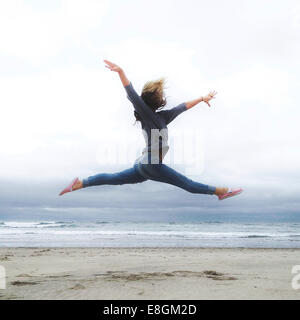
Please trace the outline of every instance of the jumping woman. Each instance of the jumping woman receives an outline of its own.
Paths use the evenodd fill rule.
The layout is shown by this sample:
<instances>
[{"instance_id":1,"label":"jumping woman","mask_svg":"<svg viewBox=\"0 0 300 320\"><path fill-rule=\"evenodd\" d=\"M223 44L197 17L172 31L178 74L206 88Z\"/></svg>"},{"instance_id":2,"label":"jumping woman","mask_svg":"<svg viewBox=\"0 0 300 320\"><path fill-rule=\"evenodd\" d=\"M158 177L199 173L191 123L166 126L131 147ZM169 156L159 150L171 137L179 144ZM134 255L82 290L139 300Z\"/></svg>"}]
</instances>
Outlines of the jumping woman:
<instances>
[{"instance_id":1,"label":"jumping woman","mask_svg":"<svg viewBox=\"0 0 300 320\"><path fill-rule=\"evenodd\" d=\"M134 109L134 115L137 121L140 121L146 144L141 156L135 162L133 167L117 173L101 173L81 180L76 177L60 194L60 195L83 188L102 185L113 185L134 184L143 182L147 180L153 180L174 185L192 193L215 195L221 200L237 195L242 192L242 188L229 190L227 187L215 187L197 182L190 179L162 163L164 157L169 149L168 142L168 132L167 125L183 112L193 107L199 103L204 101L210 107L209 101L215 97L216 92L212 91L207 95L191 101L182 103L175 107L169 110L160 110L166 105L166 101L164 93L164 77L155 81L149 81L144 85L141 96L138 95L133 86L126 76L122 68L108 60L104 60L107 68L114 72L117 72L126 91L127 97L133 105Z\"/></svg>"}]
</instances>

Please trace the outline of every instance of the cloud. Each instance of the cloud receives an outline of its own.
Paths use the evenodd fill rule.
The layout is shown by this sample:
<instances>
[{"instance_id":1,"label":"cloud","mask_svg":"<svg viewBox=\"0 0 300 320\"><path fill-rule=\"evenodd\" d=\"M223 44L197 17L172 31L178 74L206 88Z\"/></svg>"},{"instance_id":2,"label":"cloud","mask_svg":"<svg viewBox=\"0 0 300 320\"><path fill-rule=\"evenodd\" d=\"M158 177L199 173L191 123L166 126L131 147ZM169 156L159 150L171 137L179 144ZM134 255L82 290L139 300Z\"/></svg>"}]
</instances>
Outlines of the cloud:
<instances>
[{"instance_id":1,"label":"cloud","mask_svg":"<svg viewBox=\"0 0 300 320\"><path fill-rule=\"evenodd\" d=\"M9 181L5 180L5 187L1 187L0 199L1 203L0 214L2 220L10 220L14 219L31 221L37 219L69 220L102 221L234 221L300 221L298 212L299 202L296 194L286 197L279 193L270 195L263 193L244 194L237 198L220 202L213 196L190 194L178 188L166 185L163 192L156 190L156 185L160 190L161 184L149 181L144 183L142 189L140 185L124 186L102 186L90 188L69 194L58 198L57 193L61 186L62 180L54 182L47 181L47 185L36 181Z\"/></svg>"},{"instance_id":2,"label":"cloud","mask_svg":"<svg viewBox=\"0 0 300 320\"><path fill-rule=\"evenodd\" d=\"M295 190L299 190L300 161L298 120L299 116L299 67L297 63L300 50L298 38L299 30L299 4L295 1L263 1L242 2L238 1L186 1L154 1L145 14L145 2L73 1L43 2L1 1L0 6L0 47L1 71L0 75L1 97L0 154L1 160L0 177L15 186L7 189L3 200L8 199L6 210L11 206L16 208L14 189L19 188L18 199L23 199L17 206L50 212L42 208L57 208L65 206L71 213L75 204L84 211L88 206L91 214L105 202L108 209L110 200L120 199L110 213L124 206L146 215L154 208L161 208L165 215L167 211L226 213L244 211L284 212L284 207L293 214L299 207ZM145 81L163 76L167 77L168 108L195 98L213 89L218 91L217 98L210 109L203 103L179 116L169 127L170 144L173 157L181 160L173 168L198 181L215 185L236 185L245 187L245 194L232 205L219 205L206 200L199 205L197 196L181 192L168 185L152 183L115 189L111 187L101 189L106 198L91 190L59 202L54 196L61 187L75 175L86 176L101 172L119 171L131 165L144 146L139 126L134 126L133 109L117 76L104 68L102 59L109 59L121 65L139 93ZM30 181L28 192L23 189L23 181ZM56 188L48 186L47 182L60 181ZM149 198L149 193L155 204L142 202ZM30 183L40 183L39 187L30 189ZM149 207L143 211L142 206Z\"/></svg>"},{"instance_id":3,"label":"cloud","mask_svg":"<svg viewBox=\"0 0 300 320\"><path fill-rule=\"evenodd\" d=\"M29 2L23 1L12 0L10 1L1 1L0 6L0 35L1 39L0 50L1 54L16 56L28 60L33 64L40 63L49 57L56 55L68 46L75 45L80 46L85 36L88 31L97 28L101 24L101 20L108 10L109 4L109 0L68 0L60 1L58 5L54 2L51 10L44 10L35 6L31 6Z\"/></svg>"}]
</instances>

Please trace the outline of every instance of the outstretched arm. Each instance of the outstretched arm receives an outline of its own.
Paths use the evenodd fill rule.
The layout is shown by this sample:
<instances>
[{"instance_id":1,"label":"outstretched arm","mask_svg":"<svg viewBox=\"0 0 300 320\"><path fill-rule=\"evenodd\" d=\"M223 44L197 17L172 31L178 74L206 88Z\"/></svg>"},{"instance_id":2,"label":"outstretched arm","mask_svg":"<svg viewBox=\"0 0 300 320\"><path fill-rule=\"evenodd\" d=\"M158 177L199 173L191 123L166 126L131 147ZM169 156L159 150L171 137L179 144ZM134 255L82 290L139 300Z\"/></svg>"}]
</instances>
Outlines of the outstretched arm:
<instances>
[{"instance_id":1,"label":"outstretched arm","mask_svg":"<svg viewBox=\"0 0 300 320\"><path fill-rule=\"evenodd\" d=\"M187 110L193 107L199 103L203 101L209 105L207 106L210 106L209 101L214 98L217 93L218 92L212 91L208 94L208 95L200 97L200 98L186 102L180 104L172 109L160 111L160 113L164 118L166 122L166 124L168 124L175 119L178 115Z\"/></svg>"},{"instance_id":2,"label":"outstretched arm","mask_svg":"<svg viewBox=\"0 0 300 320\"><path fill-rule=\"evenodd\" d=\"M111 70L111 71L118 72L120 79L124 87L129 85L130 83L130 82L126 76L126 75L122 68L115 64L107 60L104 60L104 61L107 65L105 66Z\"/></svg>"},{"instance_id":3,"label":"outstretched arm","mask_svg":"<svg viewBox=\"0 0 300 320\"><path fill-rule=\"evenodd\" d=\"M107 64L106 67L110 69L110 70L118 73L121 81L124 87L127 94L127 98L132 102L134 108L142 119L145 119L153 121L154 123L157 121L155 113L146 105L142 98L138 95L131 82L129 81L121 67L107 60L103 60Z\"/></svg>"},{"instance_id":4,"label":"outstretched arm","mask_svg":"<svg viewBox=\"0 0 300 320\"><path fill-rule=\"evenodd\" d=\"M109 68L112 71L117 72L124 87L127 93L127 96L130 101L134 104L134 107L140 109L137 105L138 104L140 104L141 100L141 99L135 90L132 84L128 79L125 73L121 67L107 60L104 60L107 65L105 67Z\"/></svg>"},{"instance_id":5,"label":"outstretched arm","mask_svg":"<svg viewBox=\"0 0 300 320\"><path fill-rule=\"evenodd\" d=\"M209 101L214 98L217 93L218 92L212 91L207 95L205 96L201 96L200 98L193 100L190 101L185 103L187 107L187 109L189 109L193 107L199 103L203 101L210 107Z\"/></svg>"}]
</instances>

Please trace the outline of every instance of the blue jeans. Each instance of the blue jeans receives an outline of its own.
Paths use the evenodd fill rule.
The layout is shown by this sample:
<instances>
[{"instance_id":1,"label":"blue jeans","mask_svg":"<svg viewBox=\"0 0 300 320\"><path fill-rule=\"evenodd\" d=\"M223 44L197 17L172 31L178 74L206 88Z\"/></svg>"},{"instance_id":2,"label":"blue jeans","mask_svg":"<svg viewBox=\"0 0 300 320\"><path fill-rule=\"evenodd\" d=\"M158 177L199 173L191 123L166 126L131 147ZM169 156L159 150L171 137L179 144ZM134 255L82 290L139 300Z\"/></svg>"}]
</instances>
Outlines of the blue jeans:
<instances>
[{"instance_id":1,"label":"blue jeans","mask_svg":"<svg viewBox=\"0 0 300 320\"><path fill-rule=\"evenodd\" d=\"M181 188L191 193L206 194L214 194L216 189L215 187L199 183L190 179L164 164L149 164L135 163L133 167L116 173L102 173L83 179L83 187L95 186L100 185L113 185L134 184L143 182L147 180L152 180L170 184Z\"/></svg>"}]
</instances>

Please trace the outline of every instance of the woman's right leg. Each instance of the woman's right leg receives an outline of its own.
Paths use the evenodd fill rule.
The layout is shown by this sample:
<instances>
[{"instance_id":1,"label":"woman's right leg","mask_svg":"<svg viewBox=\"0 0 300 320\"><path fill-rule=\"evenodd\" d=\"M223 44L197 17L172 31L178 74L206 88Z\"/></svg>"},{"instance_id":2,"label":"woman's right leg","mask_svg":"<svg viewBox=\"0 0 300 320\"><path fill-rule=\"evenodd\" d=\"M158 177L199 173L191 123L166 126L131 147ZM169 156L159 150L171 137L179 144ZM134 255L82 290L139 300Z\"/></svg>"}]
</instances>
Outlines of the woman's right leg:
<instances>
[{"instance_id":1,"label":"woman's right leg","mask_svg":"<svg viewBox=\"0 0 300 320\"><path fill-rule=\"evenodd\" d=\"M82 188L86 187L104 185L116 185L131 184L140 183L146 181L147 179L140 174L134 167L115 173L102 173L92 176L89 177L82 180Z\"/></svg>"},{"instance_id":2,"label":"woman's right leg","mask_svg":"<svg viewBox=\"0 0 300 320\"><path fill-rule=\"evenodd\" d=\"M164 164L139 164L138 168L141 174L149 179L166 183L174 185L192 193L205 194L215 194L217 188L215 187L200 183L192 180Z\"/></svg>"}]
</instances>

